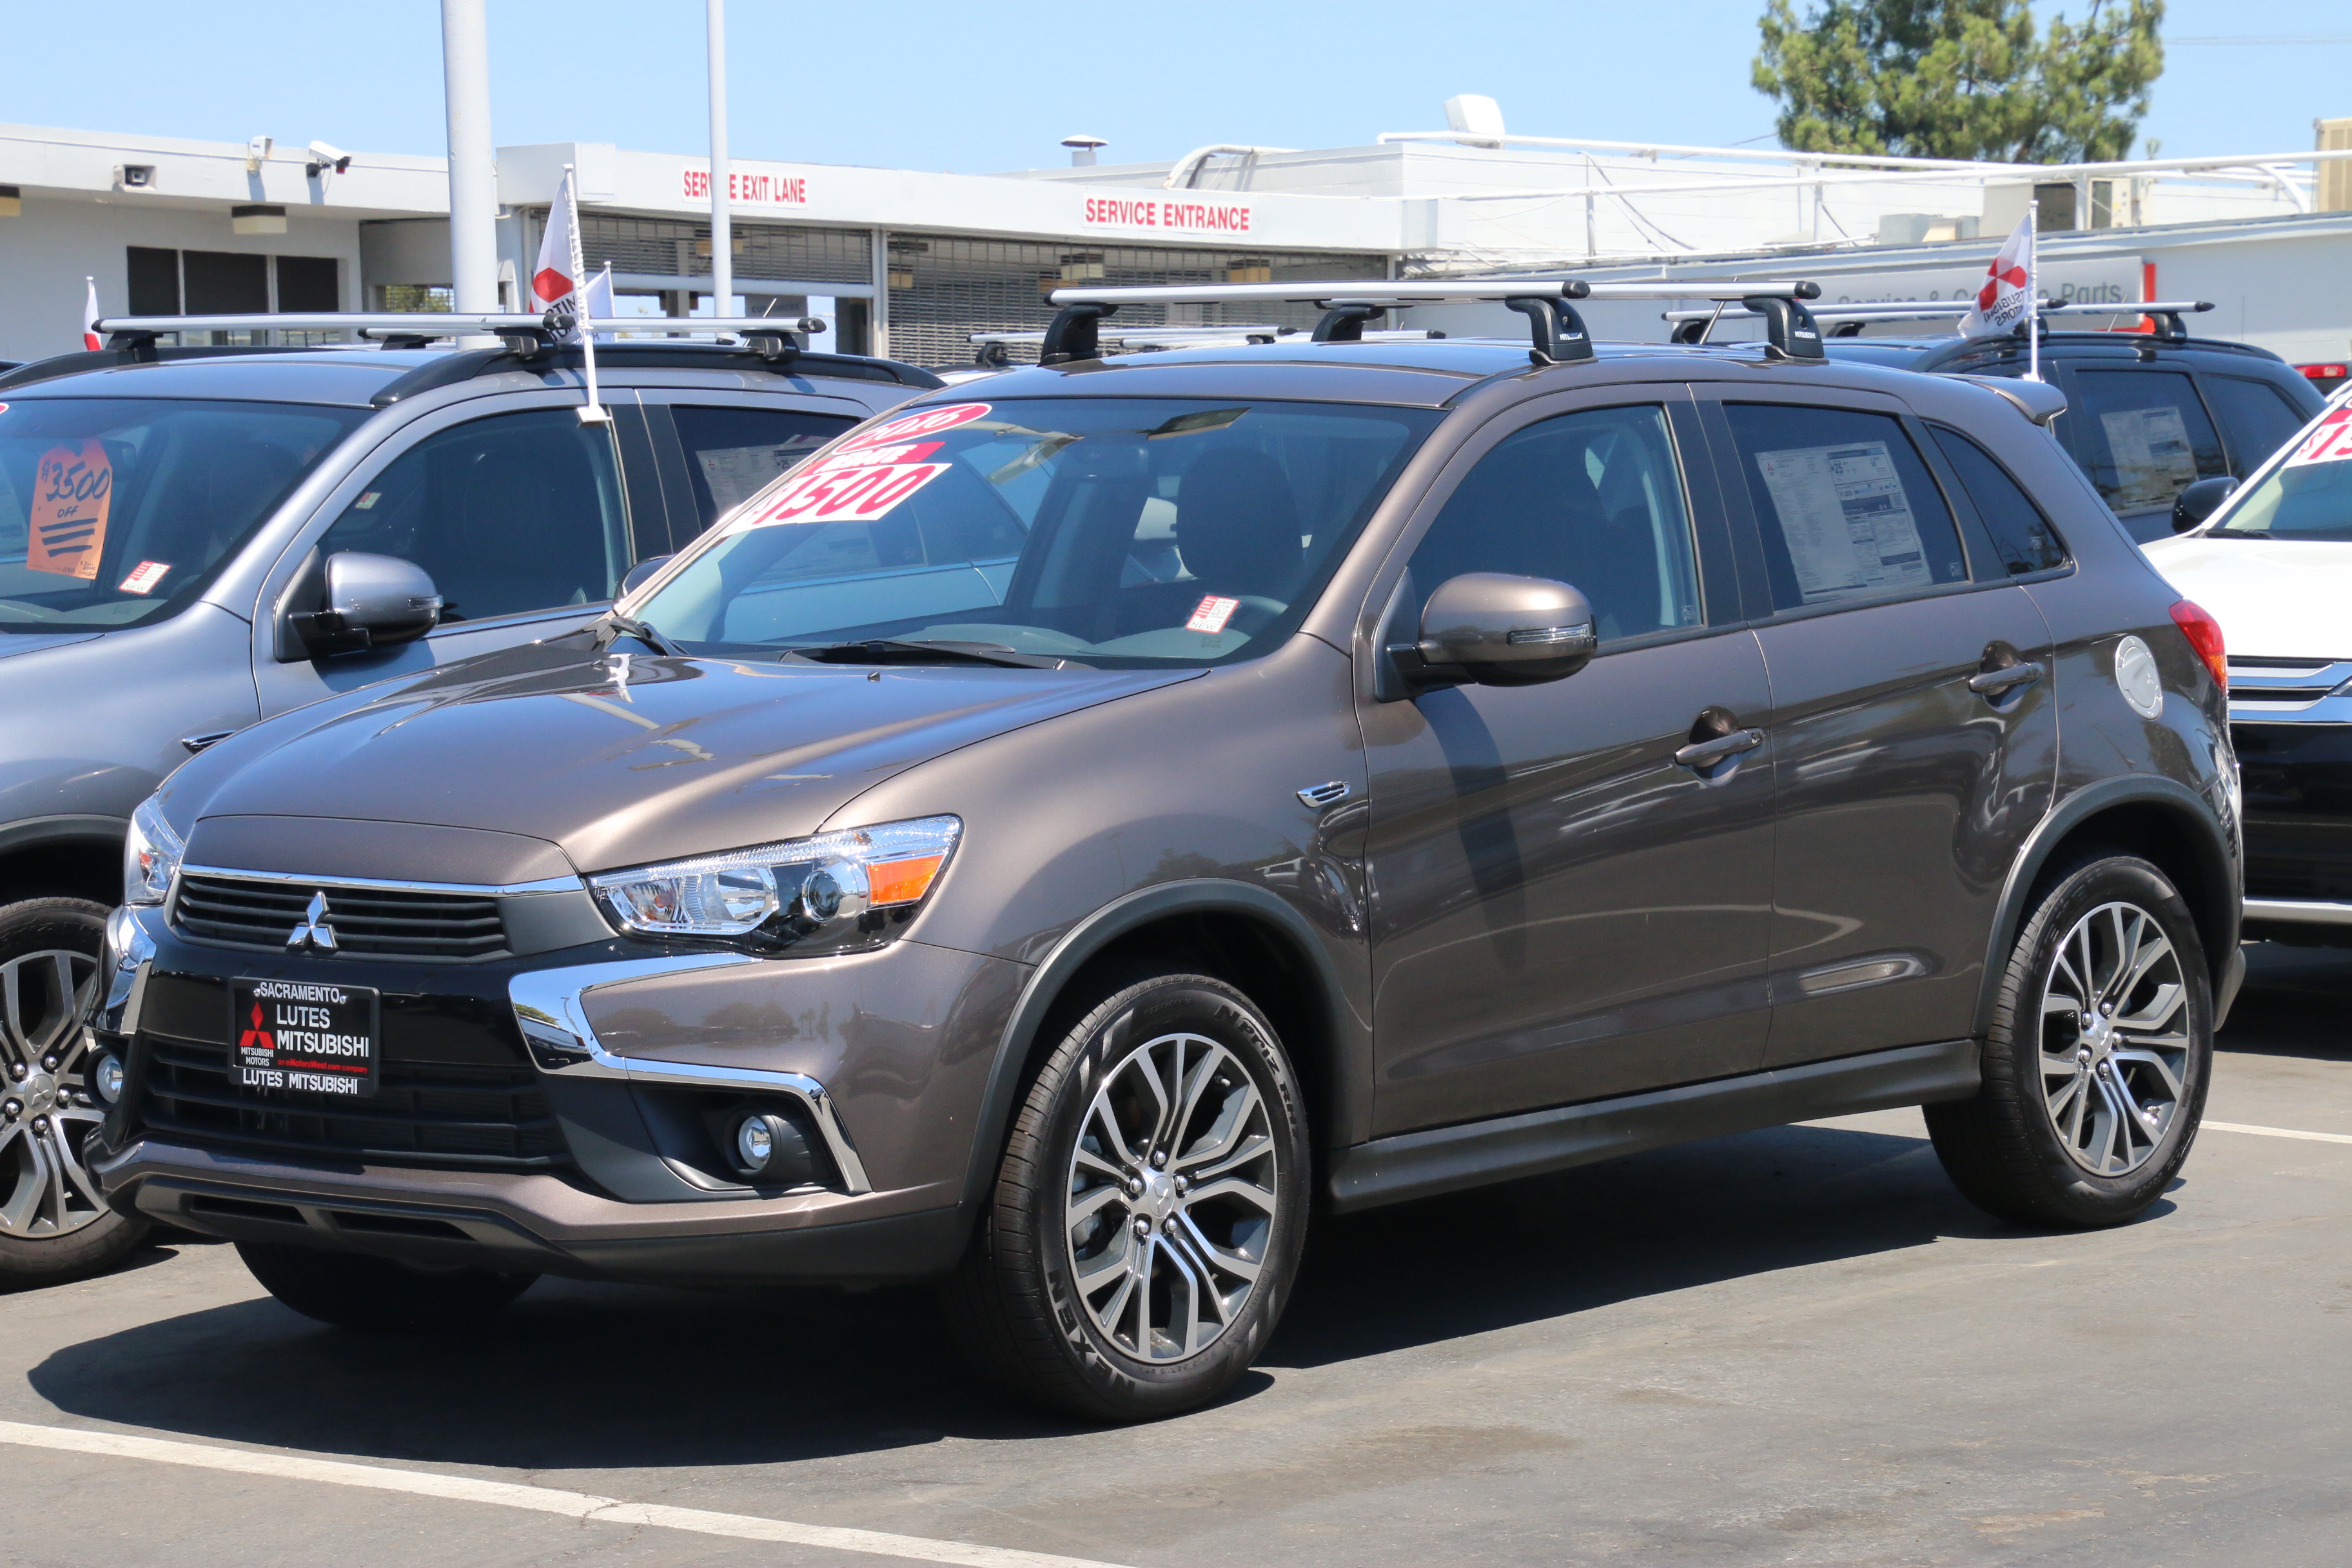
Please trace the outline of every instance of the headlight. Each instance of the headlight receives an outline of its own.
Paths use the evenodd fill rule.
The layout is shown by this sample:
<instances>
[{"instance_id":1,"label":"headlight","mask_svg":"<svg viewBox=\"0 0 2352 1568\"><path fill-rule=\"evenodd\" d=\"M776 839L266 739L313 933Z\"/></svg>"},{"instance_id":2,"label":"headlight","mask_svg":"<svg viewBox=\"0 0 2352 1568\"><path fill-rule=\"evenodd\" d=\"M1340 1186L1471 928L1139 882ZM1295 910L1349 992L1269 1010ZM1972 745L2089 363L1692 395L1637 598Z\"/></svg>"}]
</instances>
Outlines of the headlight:
<instances>
[{"instance_id":1,"label":"headlight","mask_svg":"<svg viewBox=\"0 0 2352 1568\"><path fill-rule=\"evenodd\" d=\"M725 940L757 949L832 952L879 946L913 914L937 879L960 838L961 822L955 816L936 816L842 831L688 859L593 876L590 884L611 918L625 930L643 934Z\"/></svg>"},{"instance_id":2,"label":"headlight","mask_svg":"<svg viewBox=\"0 0 2352 1568\"><path fill-rule=\"evenodd\" d=\"M155 798L152 796L134 811L125 846L123 901L130 905L156 906L164 902L185 850L183 842L165 817Z\"/></svg>"}]
</instances>

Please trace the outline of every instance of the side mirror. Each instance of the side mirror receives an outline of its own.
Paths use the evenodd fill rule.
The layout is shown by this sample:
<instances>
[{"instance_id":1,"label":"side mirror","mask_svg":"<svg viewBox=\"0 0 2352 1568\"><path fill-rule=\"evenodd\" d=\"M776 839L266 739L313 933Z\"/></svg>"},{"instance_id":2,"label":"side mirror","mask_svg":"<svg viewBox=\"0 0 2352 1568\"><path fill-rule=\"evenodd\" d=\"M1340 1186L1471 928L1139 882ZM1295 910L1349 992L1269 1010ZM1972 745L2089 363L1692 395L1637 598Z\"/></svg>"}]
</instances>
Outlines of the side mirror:
<instances>
[{"instance_id":1,"label":"side mirror","mask_svg":"<svg viewBox=\"0 0 2352 1568\"><path fill-rule=\"evenodd\" d=\"M632 567L622 580L614 597L625 597L652 577L675 558L674 553L666 553L641 561Z\"/></svg>"},{"instance_id":2,"label":"side mirror","mask_svg":"<svg viewBox=\"0 0 2352 1568\"><path fill-rule=\"evenodd\" d=\"M1391 648L1390 657L1411 686L1469 683L1495 686L1522 686L1558 680L1580 671L1598 648L1592 610L1581 591L1558 581L1496 573L1471 573L1446 580L1431 594L1423 610L1420 642Z\"/></svg>"},{"instance_id":3,"label":"side mirror","mask_svg":"<svg viewBox=\"0 0 2352 1568\"><path fill-rule=\"evenodd\" d=\"M436 625L444 603L428 574L414 563L394 557L344 551L327 557L323 569L325 607L318 611L290 615L289 622L310 657L320 658L401 645L422 637Z\"/></svg>"},{"instance_id":4,"label":"side mirror","mask_svg":"<svg viewBox=\"0 0 2352 1568\"><path fill-rule=\"evenodd\" d=\"M2172 531L2177 534L2189 531L2206 521L2238 488L2240 481L2231 476L2218 476L2194 481L2180 491L2174 503L2171 520Z\"/></svg>"}]
</instances>

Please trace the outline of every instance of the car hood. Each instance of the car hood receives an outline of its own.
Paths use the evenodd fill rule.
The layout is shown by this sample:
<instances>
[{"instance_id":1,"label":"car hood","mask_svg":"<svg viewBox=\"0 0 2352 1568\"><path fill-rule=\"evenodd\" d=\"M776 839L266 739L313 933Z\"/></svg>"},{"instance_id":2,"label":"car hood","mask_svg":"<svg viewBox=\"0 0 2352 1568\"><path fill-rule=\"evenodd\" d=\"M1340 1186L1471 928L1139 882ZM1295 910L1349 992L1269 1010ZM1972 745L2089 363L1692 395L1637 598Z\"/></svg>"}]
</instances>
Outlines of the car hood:
<instances>
[{"instance_id":1,"label":"car hood","mask_svg":"<svg viewBox=\"0 0 2352 1568\"><path fill-rule=\"evenodd\" d=\"M2144 548L2150 562L2178 590L2213 615L2221 623L2229 654L2257 657L2339 658L2352 657L2352 542L2263 540L2193 535L2154 541Z\"/></svg>"},{"instance_id":2,"label":"car hood","mask_svg":"<svg viewBox=\"0 0 2352 1568\"><path fill-rule=\"evenodd\" d=\"M588 872L807 835L872 784L907 768L1010 730L1199 675L1199 671L1034 670L977 666L839 666L583 652L582 648L536 645L483 656L404 682L372 688L259 725L184 768L172 791L174 819L261 816L354 819L485 830L550 841Z\"/></svg>"},{"instance_id":3,"label":"car hood","mask_svg":"<svg viewBox=\"0 0 2352 1568\"><path fill-rule=\"evenodd\" d=\"M93 639L104 634L95 630L77 630L53 633L13 633L0 634L0 658Z\"/></svg>"}]
</instances>

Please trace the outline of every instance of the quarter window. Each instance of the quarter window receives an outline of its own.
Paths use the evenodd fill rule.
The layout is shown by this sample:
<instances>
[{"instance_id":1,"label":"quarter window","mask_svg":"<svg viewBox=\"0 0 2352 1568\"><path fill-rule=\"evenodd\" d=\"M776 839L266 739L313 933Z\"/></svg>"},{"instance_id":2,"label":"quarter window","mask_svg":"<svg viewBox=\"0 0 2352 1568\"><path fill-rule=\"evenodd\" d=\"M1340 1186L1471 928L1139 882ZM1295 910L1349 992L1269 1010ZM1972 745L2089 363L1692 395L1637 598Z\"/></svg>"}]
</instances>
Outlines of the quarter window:
<instances>
[{"instance_id":1,"label":"quarter window","mask_svg":"<svg viewBox=\"0 0 2352 1568\"><path fill-rule=\"evenodd\" d=\"M2207 374L2203 384L2226 431L2242 471L2249 473L2294 437L2309 417L2273 385L2244 377Z\"/></svg>"},{"instance_id":2,"label":"quarter window","mask_svg":"<svg viewBox=\"0 0 2352 1568\"><path fill-rule=\"evenodd\" d=\"M1949 508L1900 421L1887 415L1824 407L1732 404L1725 407L1757 516L1776 610L1885 599L1966 580L1966 562Z\"/></svg>"},{"instance_id":3,"label":"quarter window","mask_svg":"<svg viewBox=\"0 0 2352 1568\"><path fill-rule=\"evenodd\" d=\"M2009 573L2023 574L2063 566L2068 560L2064 545L2043 513L2000 464L1973 440L1946 427L1934 426L1935 437L1990 536Z\"/></svg>"},{"instance_id":4,"label":"quarter window","mask_svg":"<svg viewBox=\"0 0 2352 1568\"><path fill-rule=\"evenodd\" d=\"M1603 642L1698 625L1701 606L1683 485L1664 411L1654 405L1566 414L1515 432L1481 458L1453 493L1411 559L1412 591L1423 597L1450 577L1471 572L1507 573L1570 583L1587 595Z\"/></svg>"},{"instance_id":5,"label":"quarter window","mask_svg":"<svg viewBox=\"0 0 2352 1568\"><path fill-rule=\"evenodd\" d=\"M321 542L321 552L358 551L400 557L425 569L445 600L445 623L590 604L610 598L630 563L627 522L608 427L583 425L572 407L498 415L429 436L394 461L342 511Z\"/></svg>"}]
</instances>

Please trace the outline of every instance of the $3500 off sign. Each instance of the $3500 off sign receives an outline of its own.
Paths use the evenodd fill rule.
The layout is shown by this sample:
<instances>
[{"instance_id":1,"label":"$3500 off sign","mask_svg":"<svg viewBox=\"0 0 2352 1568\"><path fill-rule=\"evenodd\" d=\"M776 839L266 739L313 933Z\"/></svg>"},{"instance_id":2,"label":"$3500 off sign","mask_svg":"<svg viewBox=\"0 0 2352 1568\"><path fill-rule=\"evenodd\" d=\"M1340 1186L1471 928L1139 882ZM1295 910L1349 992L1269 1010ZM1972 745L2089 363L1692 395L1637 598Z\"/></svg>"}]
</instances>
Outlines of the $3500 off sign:
<instances>
[{"instance_id":1,"label":"$3500 off sign","mask_svg":"<svg viewBox=\"0 0 2352 1568\"><path fill-rule=\"evenodd\" d=\"M96 579L103 550L113 475L110 461L100 441L90 439L75 446L60 444L47 450L38 460L30 518L30 537L26 563L28 569L89 580Z\"/></svg>"},{"instance_id":2,"label":"$3500 off sign","mask_svg":"<svg viewBox=\"0 0 2352 1568\"><path fill-rule=\"evenodd\" d=\"M794 523L862 522L877 520L950 469L951 463L928 461L944 444L919 438L975 422L990 414L989 404L967 404L931 408L886 423L847 441L796 472L762 507L734 526L739 530Z\"/></svg>"}]
</instances>

